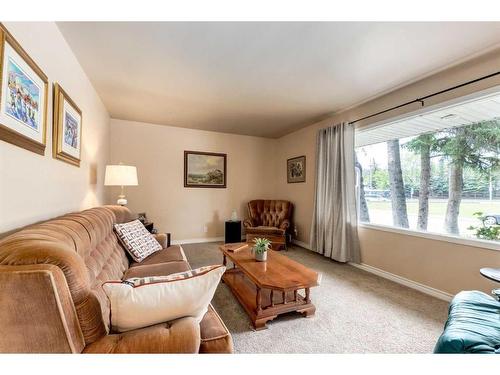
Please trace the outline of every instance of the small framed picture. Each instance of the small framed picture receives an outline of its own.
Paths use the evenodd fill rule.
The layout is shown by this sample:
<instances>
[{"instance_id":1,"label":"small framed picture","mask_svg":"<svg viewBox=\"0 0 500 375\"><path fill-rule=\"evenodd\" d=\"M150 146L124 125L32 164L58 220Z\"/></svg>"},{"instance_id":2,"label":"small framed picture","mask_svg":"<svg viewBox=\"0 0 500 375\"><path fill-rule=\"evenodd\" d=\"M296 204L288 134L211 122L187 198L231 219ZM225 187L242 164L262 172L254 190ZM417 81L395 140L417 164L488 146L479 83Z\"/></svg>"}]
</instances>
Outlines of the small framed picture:
<instances>
[{"instance_id":1,"label":"small framed picture","mask_svg":"<svg viewBox=\"0 0 500 375\"><path fill-rule=\"evenodd\" d=\"M59 84L55 83L54 88L53 130L53 157L79 167L81 159L82 123L82 112L74 102L62 88Z\"/></svg>"},{"instance_id":2,"label":"small framed picture","mask_svg":"<svg viewBox=\"0 0 500 375\"><path fill-rule=\"evenodd\" d=\"M306 174L306 156L298 156L300 157L295 157L287 160L287 183L294 183L305 182Z\"/></svg>"},{"instance_id":3,"label":"small framed picture","mask_svg":"<svg viewBox=\"0 0 500 375\"><path fill-rule=\"evenodd\" d=\"M26 52L1 23L0 26L0 80L1 84L0 93L0 139L44 156L46 144L46 126L48 81L47 77Z\"/></svg>"},{"instance_id":4,"label":"small framed picture","mask_svg":"<svg viewBox=\"0 0 500 375\"><path fill-rule=\"evenodd\" d=\"M226 164L227 155L222 153L216 153L193 151L184 151L184 187L191 187L214 188L226 188L226 181L227 177Z\"/></svg>"}]
</instances>

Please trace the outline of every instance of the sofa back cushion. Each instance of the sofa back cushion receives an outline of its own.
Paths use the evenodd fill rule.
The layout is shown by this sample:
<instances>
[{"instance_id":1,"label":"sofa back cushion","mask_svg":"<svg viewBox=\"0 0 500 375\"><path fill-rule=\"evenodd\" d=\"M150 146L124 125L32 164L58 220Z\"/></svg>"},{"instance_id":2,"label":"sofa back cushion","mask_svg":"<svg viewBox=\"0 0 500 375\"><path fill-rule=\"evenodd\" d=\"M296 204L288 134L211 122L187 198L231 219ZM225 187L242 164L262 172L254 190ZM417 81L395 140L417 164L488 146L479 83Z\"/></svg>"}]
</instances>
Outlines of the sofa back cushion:
<instances>
[{"instance_id":1,"label":"sofa back cushion","mask_svg":"<svg viewBox=\"0 0 500 375\"><path fill-rule=\"evenodd\" d=\"M292 210L292 203L284 200L253 200L248 203L249 215L255 225L258 226L279 227L282 222L286 219L290 219Z\"/></svg>"},{"instance_id":2,"label":"sofa back cushion","mask_svg":"<svg viewBox=\"0 0 500 375\"><path fill-rule=\"evenodd\" d=\"M64 273L71 295L85 342L88 345L109 332L109 303L101 285L105 281L121 278L128 267L128 259L113 231L113 223L118 220L125 221L129 220L131 216L129 209L118 206L104 206L66 215L38 224L27 227L5 238L0 241L0 265L54 264L59 267Z\"/></svg>"}]
</instances>

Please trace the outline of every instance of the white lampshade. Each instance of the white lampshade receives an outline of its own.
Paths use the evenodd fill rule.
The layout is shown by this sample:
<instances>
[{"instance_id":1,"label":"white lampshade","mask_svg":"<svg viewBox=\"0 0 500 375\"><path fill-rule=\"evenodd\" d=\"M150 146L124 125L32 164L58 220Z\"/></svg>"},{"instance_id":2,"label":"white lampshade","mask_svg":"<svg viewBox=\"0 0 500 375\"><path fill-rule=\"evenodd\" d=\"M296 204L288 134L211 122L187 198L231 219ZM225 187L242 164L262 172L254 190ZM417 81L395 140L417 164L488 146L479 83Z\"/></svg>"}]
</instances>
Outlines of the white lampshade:
<instances>
[{"instance_id":1,"label":"white lampshade","mask_svg":"<svg viewBox=\"0 0 500 375\"><path fill-rule=\"evenodd\" d=\"M105 180L104 185L109 186L134 186L138 185L137 170L135 166L121 165L107 165L105 173Z\"/></svg>"}]
</instances>

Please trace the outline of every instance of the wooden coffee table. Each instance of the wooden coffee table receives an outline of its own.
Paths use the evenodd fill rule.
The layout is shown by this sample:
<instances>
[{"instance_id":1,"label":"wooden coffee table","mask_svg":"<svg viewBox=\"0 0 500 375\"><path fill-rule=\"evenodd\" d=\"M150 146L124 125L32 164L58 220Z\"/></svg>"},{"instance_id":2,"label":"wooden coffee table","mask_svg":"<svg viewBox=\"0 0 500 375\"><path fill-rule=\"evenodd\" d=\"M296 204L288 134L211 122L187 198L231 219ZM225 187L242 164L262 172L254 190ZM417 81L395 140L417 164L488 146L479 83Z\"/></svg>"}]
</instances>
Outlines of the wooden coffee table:
<instances>
[{"instance_id":1,"label":"wooden coffee table","mask_svg":"<svg viewBox=\"0 0 500 375\"><path fill-rule=\"evenodd\" d=\"M221 245L219 248L223 254L223 264L227 266L227 258L233 263L234 268L228 268L222 278L223 282L227 284L248 314L256 330L266 329L266 322L272 320L281 314L294 311L301 313L306 317L312 316L315 312L315 306L311 303L310 294L310 288L318 285L318 273L291 259L272 250L268 251L266 262L256 262L250 245L245 249L234 252L229 251L225 245ZM299 293L300 289L304 289L304 294Z\"/></svg>"}]
</instances>

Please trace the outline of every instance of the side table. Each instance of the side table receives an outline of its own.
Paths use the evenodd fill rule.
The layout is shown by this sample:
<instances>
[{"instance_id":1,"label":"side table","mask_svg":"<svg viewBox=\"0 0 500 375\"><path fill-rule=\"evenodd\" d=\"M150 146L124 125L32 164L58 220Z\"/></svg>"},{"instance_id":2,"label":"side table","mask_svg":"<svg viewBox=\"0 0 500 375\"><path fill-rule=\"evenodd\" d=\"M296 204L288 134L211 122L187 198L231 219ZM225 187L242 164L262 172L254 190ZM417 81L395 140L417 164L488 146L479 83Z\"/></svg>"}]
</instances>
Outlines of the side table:
<instances>
[{"instance_id":1,"label":"side table","mask_svg":"<svg viewBox=\"0 0 500 375\"><path fill-rule=\"evenodd\" d=\"M158 232L154 227L154 222L145 222L143 224L148 231L153 234L155 234ZM171 245L171 233L165 233L167 237L167 247L170 247Z\"/></svg>"},{"instance_id":2,"label":"side table","mask_svg":"<svg viewBox=\"0 0 500 375\"><path fill-rule=\"evenodd\" d=\"M225 222L225 243L236 243L241 242L241 221L239 220L234 221L230 220Z\"/></svg>"},{"instance_id":3,"label":"side table","mask_svg":"<svg viewBox=\"0 0 500 375\"><path fill-rule=\"evenodd\" d=\"M500 283L500 269L496 268L481 268L480 270L480 274L484 277L490 280ZM492 293L496 297L499 302L500 300L500 289L494 289L493 288Z\"/></svg>"}]
</instances>

